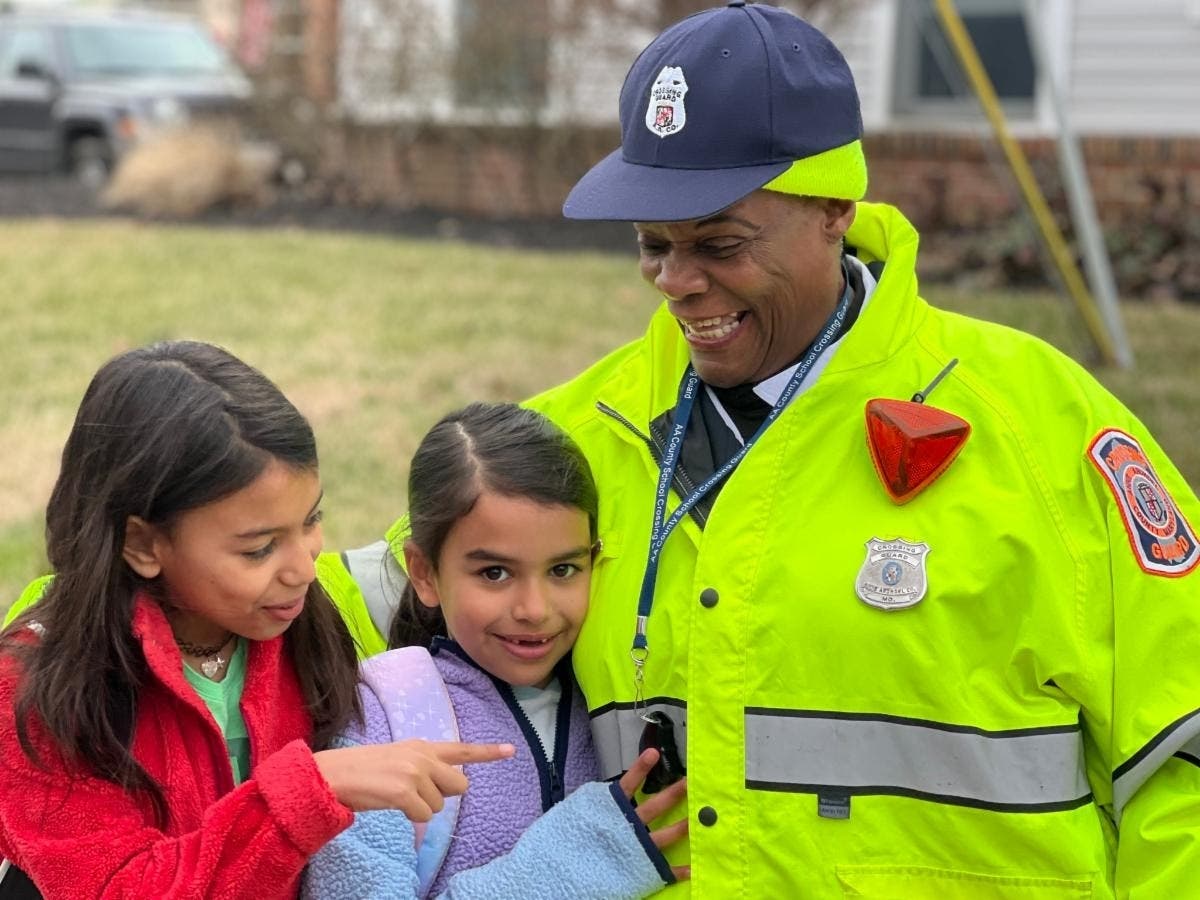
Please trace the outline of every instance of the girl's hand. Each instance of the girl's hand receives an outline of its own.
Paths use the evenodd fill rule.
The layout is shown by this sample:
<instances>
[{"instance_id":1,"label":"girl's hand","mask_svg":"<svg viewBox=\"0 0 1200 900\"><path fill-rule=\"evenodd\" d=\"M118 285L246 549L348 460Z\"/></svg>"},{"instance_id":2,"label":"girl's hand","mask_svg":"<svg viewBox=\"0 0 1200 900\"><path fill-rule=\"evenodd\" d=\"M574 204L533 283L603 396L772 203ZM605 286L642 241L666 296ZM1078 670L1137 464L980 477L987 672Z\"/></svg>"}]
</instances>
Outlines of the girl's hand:
<instances>
[{"instance_id":1,"label":"girl's hand","mask_svg":"<svg viewBox=\"0 0 1200 900\"><path fill-rule=\"evenodd\" d=\"M321 751L314 754L317 767L339 800L353 810L399 809L413 822L428 822L444 805L444 797L462 794L467 789L468 779L456 766L468 763L490 762L511 757L516 751L512 744L478 744L405 740L386 744L368 745Z\"/></svg>"},{"instance_id":2,"label":"girl's hand","mask_svg":"<svg viewBox=\"0 0 1200 900\"><path fill-rule=\"evenodd\" d=\"M639 819L649 828L651 822L686 798L686 778L683 778L657 793L649 795L636 808ZM631 800L659 759L659 751L652 749L644 750L631 767L620 779L619 784L626 796ZM650 836L656 847L661 850L683 839L688 834L688 820L686 816L682 819L658 829L650 831ZM677 880L687 880L690 876L690 866L671 866Z\"/></svg>"}]
</instances>

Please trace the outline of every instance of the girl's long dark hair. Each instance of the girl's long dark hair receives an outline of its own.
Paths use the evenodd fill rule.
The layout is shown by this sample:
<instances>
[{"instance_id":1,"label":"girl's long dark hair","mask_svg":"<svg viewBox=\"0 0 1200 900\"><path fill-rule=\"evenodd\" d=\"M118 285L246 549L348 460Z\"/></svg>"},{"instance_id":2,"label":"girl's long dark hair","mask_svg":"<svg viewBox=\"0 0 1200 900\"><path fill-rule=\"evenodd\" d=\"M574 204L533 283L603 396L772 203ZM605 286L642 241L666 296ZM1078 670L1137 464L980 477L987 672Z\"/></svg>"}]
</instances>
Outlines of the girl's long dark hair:
<instances>
[{"instance_id":1,"label":"girl's long dark hair","mask_svg":"<svg viewBox=\"0 0 1200 900\"><path fill-rule=\"evenodd\" d=\"M124 353L107 362L91 380L63 451L61 469L46 511L47 556L55 575L44 597L5 631L3 649L20 657L24 676L16 707L18 735L27 756L40 765L30 737L30 716L38 717L55 740L63 758L127 789L148 794L161 828L169 816L161 789L130 752L138 691L148 670L131 626L135 593L141 588L160 596L154 583L141 580L123 560L126 523L131 515L168 529L179 515L227 496L251 484L273 460L301 470L315 470L319 461L310 424L265 376L222 349L201 342L164 342ZM304 610L286 633L286 641L314 727L313 747L323 748L357 711L355 647L347 628L319 583L310 585ZM39 641L12 640L14 633L36 621Z\"/></svg>"},{"instance_id":2,"label":"girl's long dark hair","mask_svg":"<svg viewBox=\"0 0 1200 900\"><path fill-rule=\"evenodd\" d=\"M411 462L408 487L410 538L435 567L452 526L471 511L484 491L546 504L574 507L587 513L593 541L597 535L598 493L586 457L570 437L538 412L509 403L474 403L439 420L422 440ZM389 630L389 646L428 645L436 635L445 635L445 621L439 608L429 608L420 603L411 582L406 585Z\"/></svg>"}]
</instances>

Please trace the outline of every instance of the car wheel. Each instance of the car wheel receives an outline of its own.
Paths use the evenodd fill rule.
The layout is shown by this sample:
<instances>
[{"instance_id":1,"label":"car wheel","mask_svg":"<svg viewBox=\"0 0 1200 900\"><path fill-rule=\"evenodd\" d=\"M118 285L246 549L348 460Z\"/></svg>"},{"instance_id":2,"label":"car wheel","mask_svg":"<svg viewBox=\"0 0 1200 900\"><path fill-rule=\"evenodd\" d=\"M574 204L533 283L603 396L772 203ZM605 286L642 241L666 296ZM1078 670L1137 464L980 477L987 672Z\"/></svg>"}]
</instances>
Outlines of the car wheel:
<instances>
[{"instance_id":1,"label":"car wheel","mask_svg":"<svg viewBox=\"0 0 1200 900\"><path fill-rule=\"evenodd\" d=\"M107 142L102 138L94 136L84 136L76 139L70 144L69 159L70 173L76 181L92 190L98 190L108 179L112 166L112 154Z\"/></svg>"}]
</instances>

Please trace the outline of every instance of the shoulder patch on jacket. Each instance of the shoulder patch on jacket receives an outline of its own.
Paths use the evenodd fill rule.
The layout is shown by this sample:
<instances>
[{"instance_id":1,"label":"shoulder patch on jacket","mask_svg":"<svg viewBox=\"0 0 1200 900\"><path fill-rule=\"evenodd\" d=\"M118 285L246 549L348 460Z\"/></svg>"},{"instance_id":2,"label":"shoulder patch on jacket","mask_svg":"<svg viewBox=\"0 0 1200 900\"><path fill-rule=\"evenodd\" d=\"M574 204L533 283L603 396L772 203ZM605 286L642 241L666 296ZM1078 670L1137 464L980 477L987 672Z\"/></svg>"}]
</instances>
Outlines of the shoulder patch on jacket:
<instances>
[{"instance_id":1,"label":"shoulder patch on jacket","mask_svg":"<svg viewBox=\"0 0 1200 900\"><path fill-rule=\"evenodd\" d=\"M1134 555L1140 567L1148 573L1176 577L1192 572L1200 561L1200 552L1195 533L1161 483L1146 455L1136 440L1122 430L1106 429L1093 440L1088 451L1089 458L1108 483L1120 510Z\"/></svg>"}]
</instances>

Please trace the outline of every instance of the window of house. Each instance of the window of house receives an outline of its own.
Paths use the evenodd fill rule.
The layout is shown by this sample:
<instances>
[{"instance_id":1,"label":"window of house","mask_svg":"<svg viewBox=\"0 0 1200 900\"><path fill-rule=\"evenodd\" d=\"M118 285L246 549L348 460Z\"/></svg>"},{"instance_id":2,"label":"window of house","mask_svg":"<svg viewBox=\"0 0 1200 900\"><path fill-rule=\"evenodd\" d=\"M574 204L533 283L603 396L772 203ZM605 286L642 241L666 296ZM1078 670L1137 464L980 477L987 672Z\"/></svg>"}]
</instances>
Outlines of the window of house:
<instances>
[{"instance_id":1,"label":"window of house","mask_svg":"<svg viewBox=\"0 0 1200 900\"><path fill-rule=\"evenodd\" d=\"M936 15L933 0L899 0L895 89L896 113L920 116L961 116L978 114L978 102ZM1033 116L1036 85L1036 71L1024 12L1025 0L956 0L956 6L1006 112L1016 118Z\"/></svg>"},{"instance_id":2,"label":"window of house","mask_svg":"<svg viewBox=\"0 0 1200 900\"><path fill-rule=\"evenodd\" d=\"M549 0L510 0L503 4L478 0L458 0L456 18L458 40L454 72L455 101L460 107L540 109L546 102L550 35L551 30Z\"/></svg>"}]
</instances>

